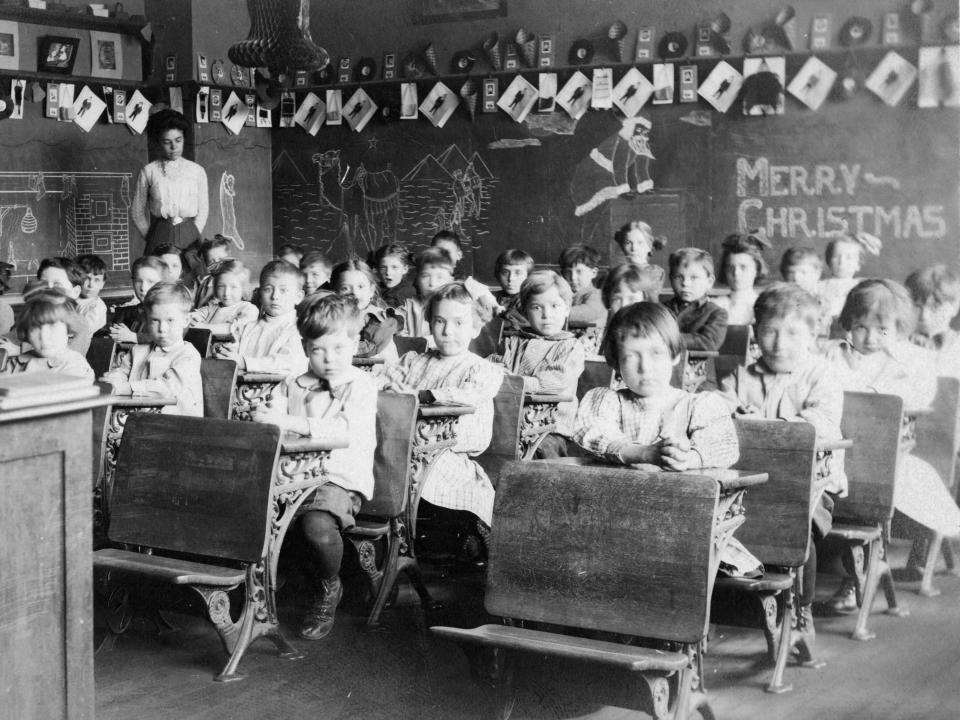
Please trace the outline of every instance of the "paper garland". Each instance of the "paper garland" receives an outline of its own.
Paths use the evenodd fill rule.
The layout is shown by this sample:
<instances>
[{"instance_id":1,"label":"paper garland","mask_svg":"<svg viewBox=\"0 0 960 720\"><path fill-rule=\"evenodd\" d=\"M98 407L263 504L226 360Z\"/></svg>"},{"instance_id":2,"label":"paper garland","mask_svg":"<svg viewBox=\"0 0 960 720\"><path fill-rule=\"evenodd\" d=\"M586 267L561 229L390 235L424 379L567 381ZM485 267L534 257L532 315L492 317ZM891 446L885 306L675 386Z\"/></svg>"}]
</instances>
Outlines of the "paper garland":
<instances>
[{"instance_id":1,"label":"paper garland","mask_svg":"<svg viewBox=\"0 0 960 720\"><path fill-rule=\"evenodd\" d=\"M917 77L917 68L896 52L890 51L881 61L868 78L865 85L888 105L892 107L898 104Z\"/></svg>"},{"instance_id":2,"label":"paper garland","mask_svg":"<svg viewBox=\"0 0 960 720\"><path fill-rule=\"evenodd\" d=\"M612 100L613 104L623 112L626 117L633 117L640 111L654 92L654 86L637 68L631 67L614 87Z\"/></svg>"},{"instance_id":3,"label":"paper garland","mask_svg":"<svg viewBox=\"0 0 960 720\"><path fill-rule=\"evenodd\" d=\"M96 123L106 107L106 103L88 86L84 86L80 93L76 98L73 104L73 121L82 128L85 132L89 132Z\"/></svg>"},{"instance_id":4,"label":"paper garland","mask_svg":"<svg viewBox=\"0 0 960 720\"><path fill-rule=\"evenodd\" d=\"M812 56L806 62L787 87L788 92L812 110L817 111L828 96L837 78L837 73L817 57Z\"/></svg>"},{"instance_id":5,"label":"paper garland","mask_svg":"<svg viewBox=\"0 0 960 720\"><path fill-rule=\"evenodd\" d=\"M523 122L538 99L540 94L533 85L520 75L516 75L496 104L517 122Z\"/></svg>"},{"instance_id":6,"label":"paper garland","mask_svg":"<svg viewBox=\"0 0 960 720\"><path fill-rule=\"evenodd\" d=\"M138 89L128 99L126 103L126 113L125 122L130 131L138 135L143 133L148 121L152 105Z\"/></svg>"},{"instance_id":7,"label":"paper garland","mask_svg":"<svg viewBox=\"0 0 960 720\"><path fill-rule=\"evenodd\" d=\"M312 136L316 136L321 126L323 125L326 118L326 105L320 97L313 92L309 92L304 99L294 117L294 122Z\"/></svg>"},{"instance_id":8,"label":"paper garland","mask_svg":"<svg viewBox=\"0 0 960 720\"><path fill-rule=\"evenodd\" d=\"M557 96L556 103L568 113L573 120L579 120L589 108L592 94L592 82L581 72L577 70L560 91Z\"/></svg>"},{"instance_id":9,"label":"paper garland","mask_svg":"<svg viewBox=\"0 0 960 720\"><path fill-rule=\"evenodd\" d=\"M459 103L458 96L447 86L442 82L437 82L419 106L419 111L436 127L442 128L450 118Z\"/></svg>"},{"instance_id":10,"label":"paper garland","mask_svg":"<svg viewBox=\"0 0 960 720\"><path fill-rule=\"evenodd\" d=\"M698 94L719 112L725 113L736 99L743 82L743 76L726 61L721 60L710 73L698 90Z\"/></svg>"},{"instance_id":11,"label":"paper garland","mask_svg":"<svg viewBox=\"0 0 960 720\"><path fill-rule=\"evenodd\" d=\"M234 135L238 135L245 124L249 110L247 104L234 91L230 91L228 98L223 104L221 112L221 123Z\"/></svg>"}]
</instances>

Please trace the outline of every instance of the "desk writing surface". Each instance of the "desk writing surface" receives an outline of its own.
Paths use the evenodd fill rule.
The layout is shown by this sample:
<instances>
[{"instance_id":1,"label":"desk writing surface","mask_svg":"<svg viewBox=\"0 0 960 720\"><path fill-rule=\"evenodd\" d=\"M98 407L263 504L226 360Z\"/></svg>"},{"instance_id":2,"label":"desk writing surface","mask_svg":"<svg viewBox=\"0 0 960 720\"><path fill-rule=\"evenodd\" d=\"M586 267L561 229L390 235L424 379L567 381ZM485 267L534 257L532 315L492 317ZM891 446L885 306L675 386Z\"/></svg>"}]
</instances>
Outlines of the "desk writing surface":
<instances>
[{"instance_id":1,"label":"desk writing surface","mask_svg":"<svg viewBox=\"0 0 960 720\"><path fill-rule=\"evenodd\" d=\"M689 476L708 477L717 481L720 485L723 492L728 493L764 483L769 479L767 473L754 471L724 468L703 468L687 470L678 472L663 469L656 466L646 464L626 465L617 465L596 457L565 457L535 461L539 463L554 463L594 467L599 466L606 466L612 468L631 468L645 475L671 475L679 478Z\"/></svg>"},{"instance_id":2,"label":"desk writing surface","mask_svg":"<svg viewBox=\"0 0 960 720\"><path fill-rule=\"evenodd\" d=\"M420 403L418 414L420 418L429 418L466 415L475 413L477 409L473 406L468 404L452 403Z\"/></svg>"}]
</instances>

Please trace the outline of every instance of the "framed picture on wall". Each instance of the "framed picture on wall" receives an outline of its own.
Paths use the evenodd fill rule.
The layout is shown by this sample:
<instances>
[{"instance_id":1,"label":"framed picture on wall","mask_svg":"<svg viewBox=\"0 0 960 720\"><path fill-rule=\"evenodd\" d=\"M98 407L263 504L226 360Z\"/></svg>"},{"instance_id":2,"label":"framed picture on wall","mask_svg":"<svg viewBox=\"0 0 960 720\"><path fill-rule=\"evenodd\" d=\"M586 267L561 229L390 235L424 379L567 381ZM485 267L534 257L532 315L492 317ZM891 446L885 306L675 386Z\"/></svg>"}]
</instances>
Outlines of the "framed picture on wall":
<instances>
[{"instance_id":1,"label":"framed picture on wall","mask_svg":"<svg viewBox=\"0 0 960 720\"><path fill-rule=\"evenodd\" d=\"M90 31L91 61L91 76L98 77L121 79L123 75L123 56L120 34Z\"/></svg>"},{"instance_id":2,"label":"framed picture on wall","mask_svg":"<svg viewBox=\"0 0 960 720\"><path fill-rule=\"evenodd\" d=\"M9 21L0 21L0 69L11 70L19 70L20 43L18 23Z\"/></svg>"},{"instance_id":3,"label":"framed picture on wall","mask_svg":"<svg viewBox=\"0 0 960 720\"><path fill-rule=\"evenodd\" d=\"M506 0L419 0L414 20L419 24L480 19L507 16L507 5Z\"/></svg>"},{"instance_id":4,"label":"framed picture on wall","mask_svg":"<svg viewBox=\"0 0 960 720\"><path fill-rule=\"evenodd\" d=\"M40 72L66 74L70 74L73 69L79 44L79 38L73 37L44 36L38 39L38 55L37 70Z\"/></svg>"}]
</instances>

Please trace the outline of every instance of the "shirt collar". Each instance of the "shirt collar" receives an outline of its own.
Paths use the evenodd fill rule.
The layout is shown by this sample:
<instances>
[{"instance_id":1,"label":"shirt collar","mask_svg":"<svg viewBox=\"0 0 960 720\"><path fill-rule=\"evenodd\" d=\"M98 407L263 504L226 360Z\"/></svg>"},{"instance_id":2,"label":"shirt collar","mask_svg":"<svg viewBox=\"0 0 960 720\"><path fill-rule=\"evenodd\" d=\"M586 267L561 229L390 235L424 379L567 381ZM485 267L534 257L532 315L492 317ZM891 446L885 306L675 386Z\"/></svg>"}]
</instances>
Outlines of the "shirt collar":
<instances>
[{"instance_id":1,"label":"shirt collar","mask_svg":"<svg viewBox=\"0 0 960 720\"><path fill-rule=\"evenodd\" d=\"M294 382L299 387L306 390L321 391L330 391L348 384L354 381L357 375L363 372L356 368L351 367L333 382L320 378L311 370L297 377Z\"/></svg>"}]
</instances>

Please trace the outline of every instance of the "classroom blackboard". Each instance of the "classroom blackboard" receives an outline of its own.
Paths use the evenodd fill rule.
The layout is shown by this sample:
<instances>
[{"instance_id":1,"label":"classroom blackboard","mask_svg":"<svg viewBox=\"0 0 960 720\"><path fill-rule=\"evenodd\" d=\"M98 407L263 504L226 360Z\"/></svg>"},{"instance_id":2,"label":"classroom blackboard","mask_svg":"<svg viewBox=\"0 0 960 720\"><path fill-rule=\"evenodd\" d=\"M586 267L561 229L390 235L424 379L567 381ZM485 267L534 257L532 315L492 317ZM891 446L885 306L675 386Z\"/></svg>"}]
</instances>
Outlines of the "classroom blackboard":
<instances>
[{"instance_id":1,"label":"classroom blackboard","mask_svg":"<svg viewBox=\"0 0 960 720\"><path fill-rule=\"evenodd\" d=\"M642 113L650 119L650 159L634 153L626 159L635 173L649 175L653 188L614 197L579 215L585 194L611 184L624 158L611 162L605 182L602 161L625 124L614 111L591 111L575 122L560 110L515 122L502 113L471 116L462 105L441 129L423 119L403 121L377 117L359 134L344 126L322 128L314 138L297 128L273 131L274 243L292 242L324 249L335 258L363 254L384 242L399 240L413 247L424 245L437 229L455 229L467 239L474 273L490 280L495 256L508 247L525 247L539 263L555 263L561 249L574 241L593 244L615 263L620 257L611 241L614 229L628 219L648 219L669 244L651 259L662 265L671 250L687 244L717 251L724 236L744 226L766 225L775 248L769 257L774 267L784 247L806 243L822 251L831 234L847 224L879 234L885 243L881 256L867 262L863 274L882 274L899 279L923 263L957 260L960 117L955 109L917 109L909 94L900 107L890 108L864 90L848 102L829 101L816 113L788 100L784 116L747 118L739 114L738 104L725 116L696 104L649 106ZM376 103L395 110L397 85L381 85L367 89ZM431 85L420 83L421 99Z\"/></svg>"}]
</instances>

